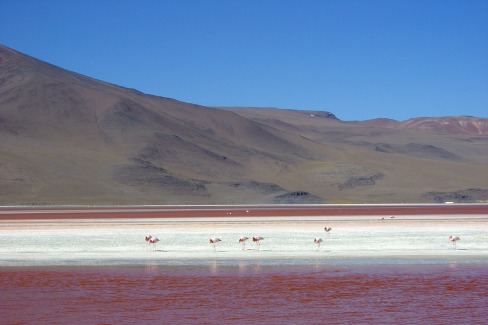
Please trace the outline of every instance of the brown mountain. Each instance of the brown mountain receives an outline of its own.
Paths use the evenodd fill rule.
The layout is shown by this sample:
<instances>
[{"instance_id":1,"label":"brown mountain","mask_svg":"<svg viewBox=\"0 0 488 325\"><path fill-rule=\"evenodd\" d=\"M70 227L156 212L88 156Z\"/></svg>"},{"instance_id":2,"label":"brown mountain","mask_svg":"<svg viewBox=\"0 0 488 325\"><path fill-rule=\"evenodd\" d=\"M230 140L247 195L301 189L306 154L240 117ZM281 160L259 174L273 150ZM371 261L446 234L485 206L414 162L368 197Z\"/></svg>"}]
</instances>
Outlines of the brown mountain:
<instances>
[{"instance_id":1,"label":"brown mountain","mask_svg":"<svg viewBox=\"0 0 488 325\"><path fill-rule=\"evenodd\" d=\"M356 203L460 201L488 200L488 150L487 119L469 117L425 118L399 122L385 119L359 122L341 122L332 113L324 112L255 108L211 108L150 95L90 78L43 62L0 45L0 204L183 204L254 203Z\"/></svg>"},{"instance_id":2,"label":"brown mountain","mask_svg":"<svg viewBox=\"0 0 488 325\"><path fill-rule=\"evenodd\" d=\"M402 122L386 119L379 119L366 121L362 124L366 125L399 129L412 130L435 133L450 135L471 135L488 136L488 119L468 116L459 116L457 117L425 117L413 118Z\"/></svg>"}]
</instances>

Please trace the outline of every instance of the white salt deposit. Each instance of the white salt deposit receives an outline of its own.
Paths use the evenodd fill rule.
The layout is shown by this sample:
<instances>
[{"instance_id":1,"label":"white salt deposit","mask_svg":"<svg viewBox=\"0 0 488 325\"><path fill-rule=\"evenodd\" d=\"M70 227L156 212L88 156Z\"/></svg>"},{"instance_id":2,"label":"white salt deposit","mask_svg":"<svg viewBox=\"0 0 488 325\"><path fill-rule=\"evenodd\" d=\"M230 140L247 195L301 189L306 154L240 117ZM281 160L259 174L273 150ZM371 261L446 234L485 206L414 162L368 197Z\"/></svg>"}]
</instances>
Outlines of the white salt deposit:
<instances>
[{"instance_id":1,"label":"white salt deposit","mask_svg":"<svg viewBox=\"0 0 488 325\"><path fill-rule=\"evenodd\" d=\"M258 260L265 263L286 264L334 263L342 259L360 263L372 260L389 263L399 260L415 262L457 259L484 262L488 262L488 215L465 216L398 216L394 218L377 216L331 217L208 218L71 220L0 221L0 266L87 265L149 265L196 264L216 260L232 263L244 260ZM149 245L145 240L145 235L151 235L160 239L156 245ZM215 250L209 242L209 237L217 237L221 239ZM447 240L450 235L457 235L462 239L454 245ZM259 248L252 241L253 236L265 237ZM237 240L241 236L249 237L244 250ZM316 237L323 238L320 248L313 242ZM329 234L323 230L324 226L333 227Z\"/></svg>"}]
</instances>

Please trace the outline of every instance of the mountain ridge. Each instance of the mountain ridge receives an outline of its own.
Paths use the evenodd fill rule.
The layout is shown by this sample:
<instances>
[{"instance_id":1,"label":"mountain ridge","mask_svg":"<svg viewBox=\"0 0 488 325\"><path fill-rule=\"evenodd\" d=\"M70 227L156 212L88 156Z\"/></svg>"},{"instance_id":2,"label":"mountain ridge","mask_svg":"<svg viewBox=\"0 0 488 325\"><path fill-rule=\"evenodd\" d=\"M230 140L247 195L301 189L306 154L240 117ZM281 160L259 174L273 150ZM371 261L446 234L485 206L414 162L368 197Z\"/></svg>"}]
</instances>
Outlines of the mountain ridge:
<instances>
[{"instance_id":1,"label":"mountain ridge","mask_svg":"<svg viewBox=\"0 0 488 325\"><path fill-rule=\"evenodd\" d=\"M42 202L57 204L215 204L258 203L348 203L429 202L435 199L427 193L453 193L470 189L471 200L485 200L483 186L487 184L488 142L487 119L473 117L417 119L401 122L383 119L364 121L340 121L332 112L289 110L270 108L242 108L208 107L143 93L71 72L0 45L0 204L35 204ZM419 176L418 170L424 168L428 177Z\"/></svg>"}]
</instances>

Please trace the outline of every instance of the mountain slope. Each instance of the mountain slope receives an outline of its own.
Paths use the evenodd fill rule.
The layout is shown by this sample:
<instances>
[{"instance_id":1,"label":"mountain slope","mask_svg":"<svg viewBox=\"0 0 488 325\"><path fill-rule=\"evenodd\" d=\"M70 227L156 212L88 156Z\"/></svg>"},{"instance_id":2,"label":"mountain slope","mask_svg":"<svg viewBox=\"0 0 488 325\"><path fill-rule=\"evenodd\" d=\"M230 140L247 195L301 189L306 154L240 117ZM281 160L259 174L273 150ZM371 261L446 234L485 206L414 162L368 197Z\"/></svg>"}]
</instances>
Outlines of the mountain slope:
<instances>
[{"instance_id":1,"label":"mountain slope","mask_svg":"<svg viewBox=\"0 0 488 325\"><path fill-rule=\"evenodd\" d=\"M386 124L375 122L342 122L329 112L320 112L249 108L214 108L185 103L172 99L145 94L68 71L0 45L0 204L76 204L176 204L374 202L428 202L439 199L431 194L483 188L488 183L486 178L488 159L485 119L478 120L476 132L439 133L435 128L429 133L410 130L411 126L400 127L396 120ZM461 127L472 122L462 122Z\"/></svg>"},{"instance_id":2,"label":"mountain slope","mask_svg":"<svg viewBox=\"0 0 488 325\"><path fill-rule=\"evenodd\" d=\"M233 113L144 94L72 73L1 46L0 113L2 140L2 156L4 195L10 196L12 201L28 199L52 201L56 199L78 201L81 191L88 201L101 195L110 201L119 198L131 201L146 196L152 200L164 200L163 195L176 196L190 204L194 196L212 200L212 195L206 188L207 184L232 182L238 179L252 180L255 173L277 173L285 164L294 164L315 155L317 144L293 134L289 134L244 118ZM91 183L94 187L92 195Z\"/></svg>"}]
</instances>

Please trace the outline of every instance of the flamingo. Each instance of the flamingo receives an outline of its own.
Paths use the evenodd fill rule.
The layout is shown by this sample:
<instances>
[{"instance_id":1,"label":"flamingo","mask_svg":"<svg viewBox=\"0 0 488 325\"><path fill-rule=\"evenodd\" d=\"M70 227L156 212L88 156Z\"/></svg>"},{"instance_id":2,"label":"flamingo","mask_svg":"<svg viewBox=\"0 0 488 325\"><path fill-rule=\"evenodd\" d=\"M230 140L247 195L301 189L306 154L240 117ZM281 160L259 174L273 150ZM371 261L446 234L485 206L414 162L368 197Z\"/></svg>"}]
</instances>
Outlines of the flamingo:
<instances>
[{"instance_id":1,"label":"flamingo","mask_svg":"<svg viewBox=\"0 0 488 325\"><path fill-rule=\"evenodd\" d=\"M216 250L216 244L222 240L216 237L212 237L209 239L209 243L212 244L213 244L214 250L215 252Z\"/></svg>"},{"instance_id":2,"label":"flamingo","mask_svg":"<svg viewBox=\"0 0 488 325\"><path fill-rule=\"evenodd\" d=\"M252 238L253 242L255 242L258 248L259 251L260 249L260 241L264 239L264 238L259 236L255 236Z\"/></svg>"},{"instance_id":3,"label":"flamingo","mask_svg":"<svg viewBox=\"0 0 488 325\"><path fill-rule=\"evenodd\" d=\"M249 238L245 236L241 236L238 241L238 242L242 244L242 250L246 249L245 248L245 243Z\"/></svg>"},{"instance_id":4,"label":"flamingo","mask_svg":"<svg viewBox=\"0 0 488 325\"><path fill-rule=\"evenodd\" d=\"M450 237L449 235L449 241L453 243L454 249L456 246L456 242L460 240L460 237L459 237L455 235L451 235Z\"/></svg>"},{"instance_id":5,"label":"flamingo","mask_svg":"<svg viewBox=\"0 0 488 325\"><path fill-rule=\"evenodd\" d=\"M155 245L160 241L159 238L155 237L150 237L152 238L149 238L148 242L149 244L153 244L153 246L154 244L153 249L155 249Z\"/></svg>"},{"instance_id":6,"label":"flamingo","mask_svg":"<svg viewBox=\"0 0 488 325\"><path fill-rule=\"evenodd\" d=\"M318 237L314 239L314 243L317 244L318 248L317 247L317 251L320 250L321 243L324 241L320 238Z\"/></svg>"},{"instance_id":7,"label":"flamingo","mask_svg":"<svg viewBox=\"0 0 488 325\"><path fill-rule=\"evenodd\" d=\"M145 241L149 244L148 245L151 243L149 242L152 237L152 235L146 235L145 237Z\"/></svg>"}]
</instances>

